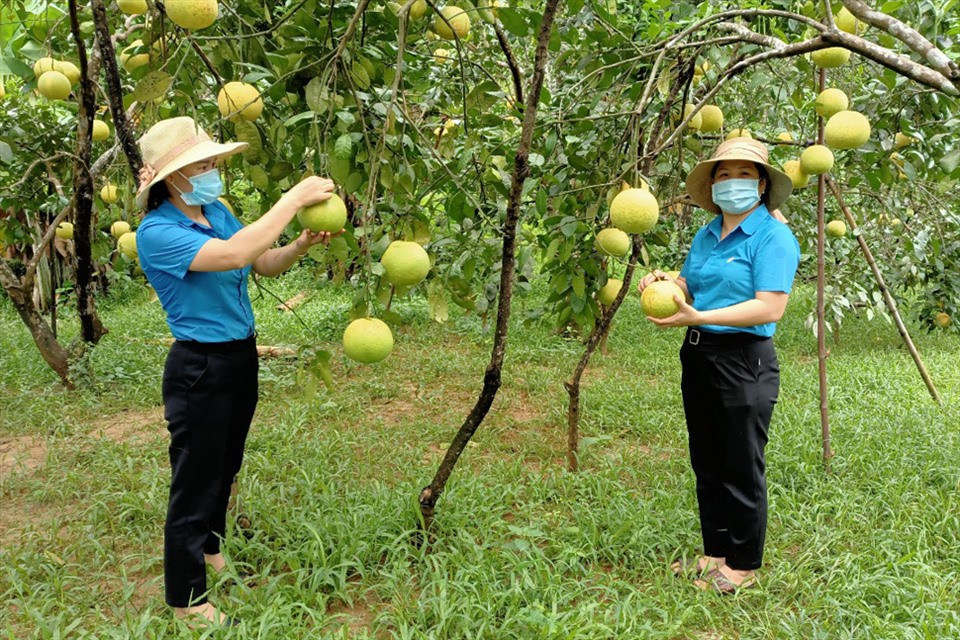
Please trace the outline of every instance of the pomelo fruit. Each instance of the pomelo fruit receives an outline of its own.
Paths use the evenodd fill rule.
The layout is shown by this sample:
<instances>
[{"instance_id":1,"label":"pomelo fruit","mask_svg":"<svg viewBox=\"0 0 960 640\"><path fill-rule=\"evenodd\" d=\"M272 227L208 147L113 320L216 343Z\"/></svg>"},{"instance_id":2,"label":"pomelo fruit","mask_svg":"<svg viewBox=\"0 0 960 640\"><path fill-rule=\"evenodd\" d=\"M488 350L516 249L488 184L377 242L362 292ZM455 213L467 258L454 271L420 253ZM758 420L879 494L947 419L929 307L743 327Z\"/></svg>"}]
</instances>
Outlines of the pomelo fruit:
<instances>
[{"instance_id":1,"label":"pomelo fruit","mask_svg":"<svg viewBox=\"0 0 960 640\"><path fill-rule=\"evenodd\" d=\"M388 325L378 318L361 318L350 322L343 335L343 347L345 355L355 361L366 364L370 364L382 361L391 353L394 343L392 333Z\"/></svg>"}]
</instances>

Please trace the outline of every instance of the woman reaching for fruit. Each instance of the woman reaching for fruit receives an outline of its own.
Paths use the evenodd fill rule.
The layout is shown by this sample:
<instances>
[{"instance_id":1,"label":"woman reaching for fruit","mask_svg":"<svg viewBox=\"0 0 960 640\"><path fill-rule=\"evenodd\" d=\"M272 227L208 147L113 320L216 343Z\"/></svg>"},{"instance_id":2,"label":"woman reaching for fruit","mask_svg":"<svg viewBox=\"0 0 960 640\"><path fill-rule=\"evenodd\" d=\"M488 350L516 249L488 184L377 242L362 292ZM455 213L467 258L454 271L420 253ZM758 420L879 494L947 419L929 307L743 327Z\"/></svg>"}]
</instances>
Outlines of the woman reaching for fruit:
<instances>
[{"instance_id":1,"label":"woman reaching for fruit","mask_svg":"<svg viewBox=\"0 0 960 640\"><path fill-rule=\"evenodd\" d=\"M307 177L287 192L268 212L246 227L218 200L223 188L216 162L246 148L246 143L216 143L187 116L158 121L139 141L144 162L135 204L148 212L136 233L138 259L166 314L166 319L175 340L165 362L162 392L170 439L169 451L172 475L164 536L165 599L180 617L199 616L202 623L233 624L237 621L220 614L207 599L206 564L219 572L226 564L219 546L225 534L226 511L232 480L241 467L245 442L258 399L258 364L253 313L246 282L251 269L264 276L277 276L289 268L315 244L326 242L331 233L304 231L291 244L272 248L299 209L331 199L335 184L327 178Z\"/></svg>"}]
</instances>

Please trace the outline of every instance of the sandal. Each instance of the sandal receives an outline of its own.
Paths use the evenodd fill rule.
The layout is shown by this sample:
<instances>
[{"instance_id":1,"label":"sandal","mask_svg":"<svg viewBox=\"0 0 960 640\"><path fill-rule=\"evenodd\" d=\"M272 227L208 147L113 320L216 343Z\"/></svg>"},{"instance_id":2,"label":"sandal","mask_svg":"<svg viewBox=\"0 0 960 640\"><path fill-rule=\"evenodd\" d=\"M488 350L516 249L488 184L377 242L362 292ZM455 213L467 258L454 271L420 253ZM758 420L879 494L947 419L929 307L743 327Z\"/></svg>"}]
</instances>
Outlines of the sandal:
<instances>
[{"instance_id":1,"label":"sandal","mask_svg":"<svg viewBox=\"0 0 960 640\"><path fill-rule=\"evenodd\" d=\"M733 582L718 569L712 569L695 581L695 585L699 588L705 591L714 591L723 595L733 595L740 591L755 588L759 586L755 576L751 576L744 579L739 585Z\"/></svg>"}]
</instances>

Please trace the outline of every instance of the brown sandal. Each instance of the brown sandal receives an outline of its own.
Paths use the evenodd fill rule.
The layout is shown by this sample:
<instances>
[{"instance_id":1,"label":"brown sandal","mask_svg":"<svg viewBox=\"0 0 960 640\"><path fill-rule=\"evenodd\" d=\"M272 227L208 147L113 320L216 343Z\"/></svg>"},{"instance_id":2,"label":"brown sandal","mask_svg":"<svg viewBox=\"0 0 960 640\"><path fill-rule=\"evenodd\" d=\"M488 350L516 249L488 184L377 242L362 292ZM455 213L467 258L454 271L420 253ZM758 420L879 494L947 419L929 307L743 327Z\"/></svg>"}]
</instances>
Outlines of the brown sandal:
<instances>
[{"instance_id":1,"label":"brown sandal","mask_svg":"<svg viewBox=\"0 0 960 640\"><path fill-rule=\"evenodd\" d=\"M723 595L733 595L740 591L755 588L759 586L755 576L751 576L743 580L739 585L733 582L728 578L718 569L712 569L695 581L696 586L705 591L714 591Z\"/></svg>"}]
</instances>

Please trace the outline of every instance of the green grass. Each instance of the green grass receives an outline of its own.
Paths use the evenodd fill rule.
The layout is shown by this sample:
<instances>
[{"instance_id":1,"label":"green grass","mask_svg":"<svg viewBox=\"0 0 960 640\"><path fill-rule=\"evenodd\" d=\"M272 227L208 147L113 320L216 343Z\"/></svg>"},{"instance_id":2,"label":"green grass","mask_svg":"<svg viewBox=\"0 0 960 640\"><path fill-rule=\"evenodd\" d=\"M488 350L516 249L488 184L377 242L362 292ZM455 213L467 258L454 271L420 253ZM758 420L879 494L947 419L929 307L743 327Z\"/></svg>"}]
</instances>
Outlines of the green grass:
<instances>
[{"instance_id":1,"label":"green grass","mask_svg":"<svg viewBox=\"0 0 960 640\"><path fill-rule=\"evenodd\" d=\"M636 299L627 300L610 339L610 353L596 356L584 379L582 472L564 471L566 394L561 386L581 354L581 345L542 328L513 325L501 392L439 502L434 549L429 554L409 544L418 514L416 500L478 392L492 337L476 318L455 313L445 327L430 324L423 300L400 301L395 307L409 323L396 331L395 354L378 366L358 366L344 360L336 343L350 305L349 293L321 288L299 311L309 330L267 298L255 301L261 344L328 346L334 353L335 392L305 398L296 385L296 364L287 358L262 360L260 401L241 478L240 511L253 522L250 532L232 531L224 549L234 567L257 574L257 588L214 581L215 602L244 621L234 638L805 638L939 639L960 637L960 511L957 507L960 442L960 337L939 333L913 336L945 400L934 405L892 325L849 319L828 361L835 473L826 476L821 463L816 342L802 324L814 297L808 288L797 292L778 336L783 381L769 444L770 523L761 589L731 599L705 594L671 576L667 564L677 553L699 547L699 534L680 398L677 331L658 331L641 317ZM80 392L66 393L44 364L8 301L0 301L0 447L24 453L21 466L0 476L0 638L130 638L191 637L163 605L161 546L168 476L160 384L167 332L160 307L143 292L128 289L100 304L109 333L86 361ZM303 269L266 285L285 298L314 284ZM70 318L60 325L67 336L77 331Z\"/></svg>"}]
</instances>

